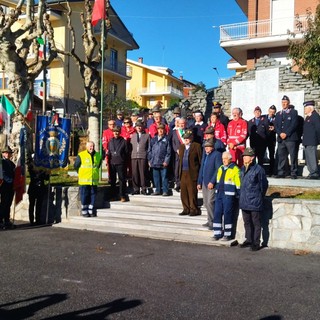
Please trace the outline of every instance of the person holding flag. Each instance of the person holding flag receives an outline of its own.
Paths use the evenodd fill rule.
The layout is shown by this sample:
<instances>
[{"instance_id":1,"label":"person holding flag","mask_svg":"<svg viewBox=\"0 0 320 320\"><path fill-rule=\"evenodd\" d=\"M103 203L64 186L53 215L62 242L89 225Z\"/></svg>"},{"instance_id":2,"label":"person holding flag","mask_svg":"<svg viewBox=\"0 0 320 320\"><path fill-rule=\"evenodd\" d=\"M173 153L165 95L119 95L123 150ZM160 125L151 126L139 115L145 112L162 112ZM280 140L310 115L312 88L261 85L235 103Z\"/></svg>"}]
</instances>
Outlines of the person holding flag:
<instances>
[{"instance_id":1,"label":"person holding flag","mask_svg":"<svg viewBox=\"0 0 320 320\"><path fill-rule=\"evenodd\" d=\"M0 194L1 198L0 203L0 224L3 229L10 229L14 228L14 224L10 222L10 210L14 195L14 190L13 186L15 170L15 165L10 159L13 153L10 147L7 147L2 150L2 170L3 178L2 183L0 187Z\"/></svg>"}]
</instances>

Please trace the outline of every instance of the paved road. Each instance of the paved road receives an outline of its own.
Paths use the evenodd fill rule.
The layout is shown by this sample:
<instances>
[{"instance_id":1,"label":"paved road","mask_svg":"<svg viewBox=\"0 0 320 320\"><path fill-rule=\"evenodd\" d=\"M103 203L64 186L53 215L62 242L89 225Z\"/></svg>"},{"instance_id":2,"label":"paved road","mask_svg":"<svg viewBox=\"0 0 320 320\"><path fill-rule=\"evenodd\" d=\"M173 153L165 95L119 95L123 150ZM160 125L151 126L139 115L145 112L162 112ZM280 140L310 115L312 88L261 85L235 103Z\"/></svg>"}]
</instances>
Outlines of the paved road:
<instances>
[{"instance_id":1,"label":"paved road","mask_svg":"<svg viewBox=\"0 0 320 320\"><path fill-rule=\"evenodd\" d=\"M0 231L0 320L33 319L87 319L91 320L110 319L237 319L320 319L319 293L320 289L320 255L297 255L292 252L267 249L254 253L237 247L224 248L128 237L119 235L45 227L29 228L20 227L12 231Z\"/></svg>"}]
</instances>

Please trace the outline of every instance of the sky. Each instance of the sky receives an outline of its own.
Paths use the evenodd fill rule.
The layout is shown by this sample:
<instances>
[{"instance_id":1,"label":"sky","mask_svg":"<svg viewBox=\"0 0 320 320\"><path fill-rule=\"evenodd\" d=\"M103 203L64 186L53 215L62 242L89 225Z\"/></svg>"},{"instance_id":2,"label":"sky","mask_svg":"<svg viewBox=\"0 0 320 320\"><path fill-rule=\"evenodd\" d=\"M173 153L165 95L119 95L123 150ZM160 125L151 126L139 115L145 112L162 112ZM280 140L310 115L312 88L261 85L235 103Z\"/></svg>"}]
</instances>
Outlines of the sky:
<instances>
[{"instance_id":1,"label":"sky","mask_svg":"<svg viewBox=\"0 0 320 320\"><path fill-rule=\"evenodd\" d=\"M128 58L137 61L139 57L143 57L143 63L150 66L160 66L167 67L174 71L173 75L180 78L181 74L184 79L195 83L203 82L207 89L217 86L219 78L230 78L236 73L227 69L227 63L230 57L219 45L220 34L219 25L248 21L235 0L200 0L196 1L186 0L110 0L111 4L125 25L132 34L140 49L128 52Z\"/></svg>"}]
</instances>

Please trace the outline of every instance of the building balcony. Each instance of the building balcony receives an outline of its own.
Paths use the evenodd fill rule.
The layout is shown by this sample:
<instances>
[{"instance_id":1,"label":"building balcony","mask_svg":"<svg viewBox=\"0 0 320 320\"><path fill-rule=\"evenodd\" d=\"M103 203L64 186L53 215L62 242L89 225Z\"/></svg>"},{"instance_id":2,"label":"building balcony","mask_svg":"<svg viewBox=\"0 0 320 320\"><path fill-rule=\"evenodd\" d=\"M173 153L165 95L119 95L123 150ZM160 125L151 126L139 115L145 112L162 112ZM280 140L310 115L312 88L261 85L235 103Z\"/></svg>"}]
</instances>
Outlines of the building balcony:
<instances>
[{"instance_id":1,"label":"building balcony","mask_svg":"<svg viewBox=\"0 0 320 320\"><path fill-rule=\"evenodd\" d=\"M118 62L113 61L110 58L110 56L106 56L105 58L104 65L104 70L116 76L118 76L127 80L130 80L132 76L132 68L130 67L125 63L117 61Z\"/></svg>"},{"instance_id":2,"label":"building balcony","mask_svg":"<svg viewBox=\"0 0 320 320\"><path fill-rule=\"evenodd\" d=\"M299 29L298 26L298 21L296 17L292 17L280 19L273 19L252 21L241 23L225 25L220 25L220 46L224 49L237 61L241 64L246 64L247 51L251 49L271 48L278 47L288 46L288 39L295 39L299 40L303 37L303 33L307 28L308 24L307 20L307 16L299 16ZM293 38L289 33L293 32L297 35Z\"/></svg>"},{"instance_id":3,"label":"building balcony","mask_svg":"<svg viewBox=\"0 0 320 320\"><path fill-rule=\"evenodd\" d=\"M183 98L183 91L182 91L171 86L167 86L165 87L147 88L143 88L140 90L139 91L139 95L144 96L161 96L159 95L170 96L175 97L180 99Z\"/></svg>"}]
</instances>

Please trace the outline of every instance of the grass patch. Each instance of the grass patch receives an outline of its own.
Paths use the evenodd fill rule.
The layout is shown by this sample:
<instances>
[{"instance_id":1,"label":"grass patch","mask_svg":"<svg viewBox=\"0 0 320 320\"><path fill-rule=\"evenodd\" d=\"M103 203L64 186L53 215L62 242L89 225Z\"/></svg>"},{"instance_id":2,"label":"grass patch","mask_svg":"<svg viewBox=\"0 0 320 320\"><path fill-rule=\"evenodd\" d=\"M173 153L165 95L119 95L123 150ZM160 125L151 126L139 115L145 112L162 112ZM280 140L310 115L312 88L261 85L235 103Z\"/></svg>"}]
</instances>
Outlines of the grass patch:
<instances>
[{"instance_id":1,"label":"grass patch","mask_svg":"<svg viewBox=\"0 0 320 320\"><path fill-rule=\"evenodd\" d=\"M63 186L61 187L70 186L78 186L78 175L69 175L68 173L69 171L73 171L73 166L71 169L69 165L69 168L59 168L51 170L50 178L50 182L51 186ZM98 184L101 185L108 185L107 180L103 180ZM26 184L30 184L30 178L28 173L26 179Z\"/></svg>"}]
</instances>

